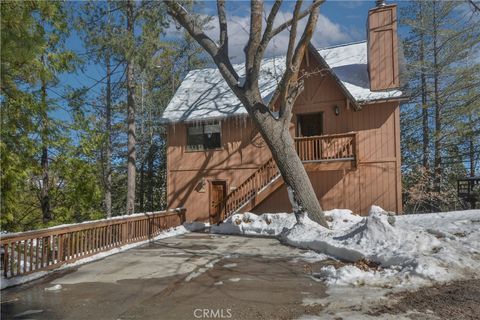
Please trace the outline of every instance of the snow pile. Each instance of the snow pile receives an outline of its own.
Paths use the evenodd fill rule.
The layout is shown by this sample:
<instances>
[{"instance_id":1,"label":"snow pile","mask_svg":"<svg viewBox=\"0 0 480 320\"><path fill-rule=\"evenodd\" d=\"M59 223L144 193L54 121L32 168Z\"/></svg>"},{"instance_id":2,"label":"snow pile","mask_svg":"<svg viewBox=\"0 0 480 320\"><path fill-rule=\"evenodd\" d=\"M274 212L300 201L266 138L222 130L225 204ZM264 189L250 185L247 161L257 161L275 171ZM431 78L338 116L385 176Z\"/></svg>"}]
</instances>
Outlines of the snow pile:
<instances>
[{"instance_id":1,"label":"snow pile","mask_svg":"<svg viewBox=\"0 0 480 320\"><path fill-rule=\"evenodd\" d=\"M350 210L332 210L325 213L331 229L324 228L305 216L297 223L293 214L264 214L259 216L249 213L235 215L218 228L215 232L242 234L278 236L281 241L289 245L314 251L342 261L347 264L342 267L326 266L312 276L323 280L329 284L354 285L394 286L398 284L424 284L433 281L444 281L480 275L480 210L476 210L415 215L391 216L380 207L373 206L367 217L354 216ZM271 222L268 226L265 222L267 217Z\"/></svg>"},{"instance_id":2,"label":"snow pile","mask_svg":"<svg viewBox=\"0 0 480 320\"><path fill-rule=\"evenodd\" d=\"M219 225L213 225L210 232L220 234L252 235L276 236L285 230L291 229L295 225L296 220L294 215L285 213L275 214L263 214L259 216L255 214L247 212L242 214L235 214L226 219L225 222Z\"/></svg>"},{"instance_id":3,"label":"snow pile","mask_svg":"<svg viewBox=\"0 0 480 320\"><path fill-rule=\"evenodd\" d=\"M436 246L440 245L440 241L423 230L419 230L415 232L408 228L397 228L389 222L389 217L381 208L373 206L368 216L359 220L352 217L349 221L358 221L347 230L339 227L338 219L333 219L332 230L326 229L307 218L300 223L295 225L290 231L282 235L282 240L291 245L323 252L342 260L354 262L360 259L367 259L379 263L383 267L388 267L394 265L412 265L412 259L415 254L427 252Z\"/></svg>"}]
</instances>

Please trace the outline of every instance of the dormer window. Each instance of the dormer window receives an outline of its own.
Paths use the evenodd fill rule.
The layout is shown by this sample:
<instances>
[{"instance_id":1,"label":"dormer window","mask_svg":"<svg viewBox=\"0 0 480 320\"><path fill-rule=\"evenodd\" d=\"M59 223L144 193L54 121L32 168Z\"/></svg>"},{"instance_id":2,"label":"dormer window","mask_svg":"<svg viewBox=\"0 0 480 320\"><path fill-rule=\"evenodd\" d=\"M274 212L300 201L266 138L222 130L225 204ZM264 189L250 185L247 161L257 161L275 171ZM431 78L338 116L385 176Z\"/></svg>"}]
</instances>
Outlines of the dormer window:
<instances>
[{"instance_id":1,"label":"dormer window","mask_svg":"<svg viewBox=\"0 0 480 320\"><path fill-rule=\"evenodd\" d=\"M221 127L219 121L203 123L187 125L187 151L198 151L220 149L221 147Z\"/></svg>"}]
</instances>

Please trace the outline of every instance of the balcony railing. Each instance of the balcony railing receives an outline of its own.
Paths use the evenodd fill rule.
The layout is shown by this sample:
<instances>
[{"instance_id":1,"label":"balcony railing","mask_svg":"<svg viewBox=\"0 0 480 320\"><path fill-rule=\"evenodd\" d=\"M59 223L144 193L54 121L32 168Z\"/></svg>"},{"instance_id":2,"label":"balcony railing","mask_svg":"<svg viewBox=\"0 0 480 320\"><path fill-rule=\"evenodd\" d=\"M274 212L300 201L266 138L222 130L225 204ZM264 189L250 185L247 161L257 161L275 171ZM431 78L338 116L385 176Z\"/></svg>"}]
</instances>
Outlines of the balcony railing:
<instances>
[{"instance_id":1,"label":"balcony railing","mask_svg":"<svg viewBox=\"0 0 480 320\"><path fill-rule=\"evenodd\" d=\"M294 138L297 152L302 162L317 162L328 161L351 160L357 160L358 150L357 133L351 132L352 133L325 135L320 136L298 137Z\"/></svg>"},{"instance_id":2,"label":"balcony railing","mask_svg":"<svg viewBox=\"0 0 480 320\"><path fill-rule=\"evenodd\" d=\"M304 137L299 137L295 138L295 146L300 158L304 163L313 162L344 161L358 161L357 140L357 133L353 132L351 133ZM220 220L224 219L237 211L279 177L280 173L272 157L266 163L259 168L234 190L229 193L224 200L217 208Z\"/></svg>"}]
</instances>

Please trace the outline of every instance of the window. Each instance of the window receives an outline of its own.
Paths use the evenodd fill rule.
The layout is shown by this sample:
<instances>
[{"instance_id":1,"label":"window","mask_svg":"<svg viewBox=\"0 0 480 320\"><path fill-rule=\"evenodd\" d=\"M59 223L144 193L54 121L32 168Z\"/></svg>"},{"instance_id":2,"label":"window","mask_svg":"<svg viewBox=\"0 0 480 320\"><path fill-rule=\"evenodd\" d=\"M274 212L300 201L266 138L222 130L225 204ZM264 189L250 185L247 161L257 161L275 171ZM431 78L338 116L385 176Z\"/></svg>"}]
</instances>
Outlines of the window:
<instances>
[{"instance_id":1,"label":"window","mask_svg":"<svg viewBox=\"0 0 480 320\"><path fill-rule=\"evenodd\" d=\"M214 122L210 123L207 123L191 125L187 125L187 150L192 151L199 151L206 150L217 149L221 148L221 128L219 122Z\"/></svg>"}]
</instances>

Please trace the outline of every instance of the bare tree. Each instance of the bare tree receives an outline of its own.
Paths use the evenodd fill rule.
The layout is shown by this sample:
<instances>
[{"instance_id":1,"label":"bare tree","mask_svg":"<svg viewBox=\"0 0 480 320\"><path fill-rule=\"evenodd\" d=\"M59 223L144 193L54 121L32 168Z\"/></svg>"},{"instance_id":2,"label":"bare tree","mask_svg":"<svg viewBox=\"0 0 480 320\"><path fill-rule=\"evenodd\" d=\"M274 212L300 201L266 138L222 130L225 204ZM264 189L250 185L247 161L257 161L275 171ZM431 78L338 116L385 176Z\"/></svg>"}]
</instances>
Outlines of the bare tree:
<instances>
[{"instance_id":1,"label":"bare tree","mask_svg":"<svg viewBox=\"0 0 480 320\"><path fill-rule=\"evenodd\" d=\"M302 9L303 1L298 0L295 5L292 18L274 27L274 23L278 12L282 4L282 0L275 1L266 19L266 25L262 33L264 5L262 0L252 0L251 5L249 39L245 49L245 81L240 83L238 74L234 69L228 55L228 28L224 0L218 0L217 5L220 33L220 38L218 44L207 35L201 26L196 22L195 15L189 12L176 1L165 1L169 13L207 52L212 58L226 82L244 106L270 149L287 187L294 192L295 199L302 208L296 212L297 220L300 212L307 212L312 219L324 226L328 226L324 217L323 212L309 178L303 165L296 152L293 139L289 131L292 115L292 109L296 99L304 89L300 68L318 19L318 8L325 0L314 0L306 9ZM270 40L283 31L288 29L290 33L286 57L286 69L274 92L272 99L267 103L261 97L259 86L259 79L261 63ZM298 22L308 16L308 20L301 36L297 42L297 34ZM278 105L278 116L270 112Z\"/></svg>"},{"instance_id":2,"label":"bare tree","mask_svg":"<svg viewBox=\"0 0 480 320\"><path fill-rule=\"evenodd\" d=\"M479 12L480 12L480 5L478 4L473 0L467 0L468 3L472 6L474 11Z\"/></svg>"}]
</instances>

